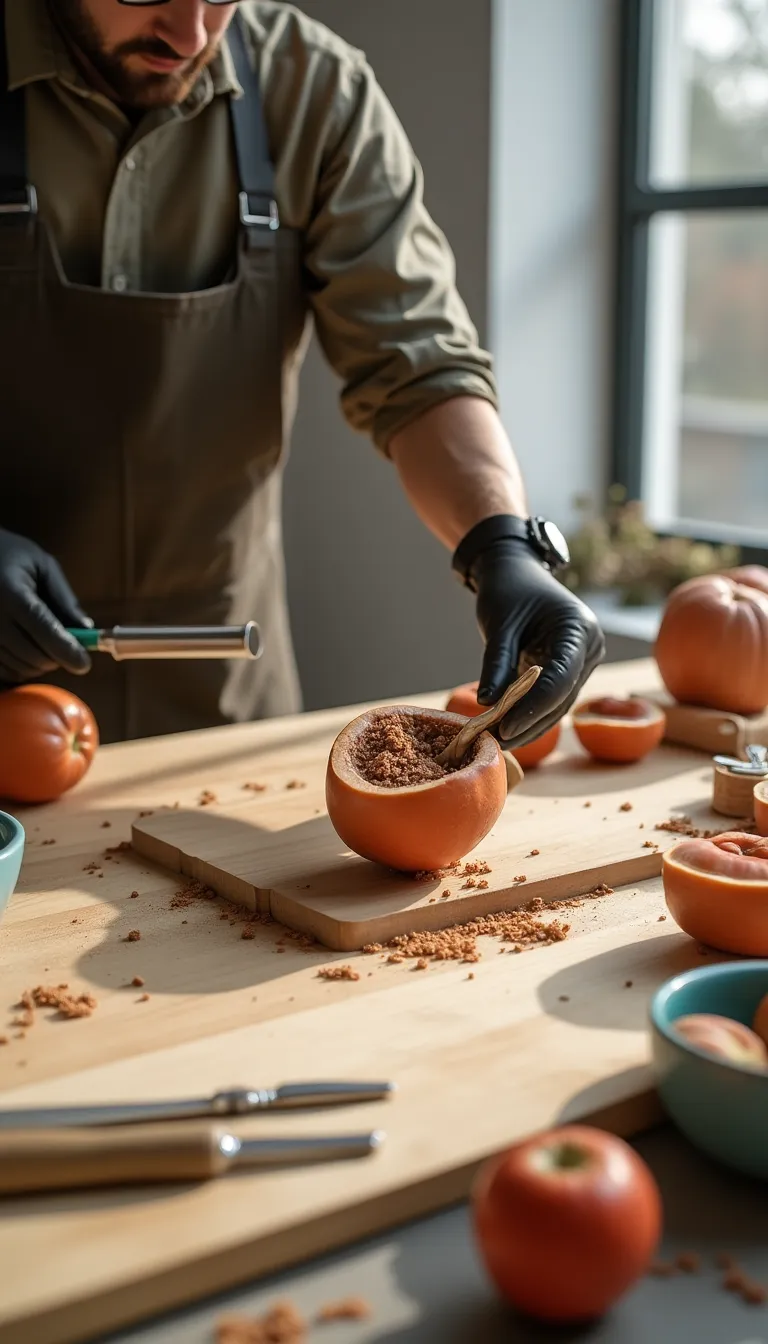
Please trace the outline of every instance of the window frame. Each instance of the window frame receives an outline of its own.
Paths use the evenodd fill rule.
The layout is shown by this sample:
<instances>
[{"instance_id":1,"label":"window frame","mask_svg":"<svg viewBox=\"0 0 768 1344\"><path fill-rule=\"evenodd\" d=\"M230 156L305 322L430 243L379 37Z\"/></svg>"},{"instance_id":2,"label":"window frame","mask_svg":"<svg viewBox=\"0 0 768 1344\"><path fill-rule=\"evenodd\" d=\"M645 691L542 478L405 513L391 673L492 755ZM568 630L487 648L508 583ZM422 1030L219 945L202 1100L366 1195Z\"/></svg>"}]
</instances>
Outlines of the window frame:
<instances>
[{"instance_id":1,"label":"window frame","mask_svg":"<svg viewBox=\"0 0 768 1344\"><path fill-rule=\"evenodd\" d=\"M619 117L617 183L618 211L616 257L614 333L615 345L611 439L611 483L623 486L631 499L641 499L645 416L648 404L646 394L650 225L655 216L670 213L761 209L768 212L768 180L669 188L652 186L650 177L654 43L654 23L660 0L623 0L619 30ZM742 544L719 527L693 534L688 527L666 529L704 541L731 540L740 547L743 563L768 563L768 517L766 547Z\"/></svg>"}]
</instances>

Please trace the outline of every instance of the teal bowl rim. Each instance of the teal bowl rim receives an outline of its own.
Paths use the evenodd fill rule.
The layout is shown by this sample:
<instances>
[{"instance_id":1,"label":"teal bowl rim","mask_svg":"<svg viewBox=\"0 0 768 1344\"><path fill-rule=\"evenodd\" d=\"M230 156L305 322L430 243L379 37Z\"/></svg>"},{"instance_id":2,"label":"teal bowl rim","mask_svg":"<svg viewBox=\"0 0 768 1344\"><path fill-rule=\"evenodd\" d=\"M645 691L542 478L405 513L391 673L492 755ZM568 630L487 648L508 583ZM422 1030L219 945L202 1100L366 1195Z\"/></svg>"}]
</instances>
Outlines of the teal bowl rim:
<instances>
[{"instance_id":1,"label":"teal bowl rim","mask_svg":"<svg viewBox=\"0 0 768 1344\"><path fill-rule=\"evenodd\" d=\"M7 824L12 832L11 838L7 844L0 844L0 858L16 853L25 844L25 830L21 823L18 819L10 814L0 810L0 821Z\"/></svg>"},{"instance_id":2,"label":"teal bowl rim","mask_svg":"<svg viewBox=\"0 0 768 1344\"><path fill-rule=\"evenodd\" d=\"M706 967L698 967L671 977L654 992L650 1004L650 1018L653 1028L673 1046L713 1067L722 1069L755 1079L761 1085L768 1088L768 1072L749 1068L714 1055L694 1045L685 1038L671 1029L661 1018L661 1013L674 993L688 984L699 982L716 982L722 979L735 978L747 971L761 969L766 975L766 994L768 994L768 958L754 958L749 960L729 961Z\"/></svg>"}]
</instances>

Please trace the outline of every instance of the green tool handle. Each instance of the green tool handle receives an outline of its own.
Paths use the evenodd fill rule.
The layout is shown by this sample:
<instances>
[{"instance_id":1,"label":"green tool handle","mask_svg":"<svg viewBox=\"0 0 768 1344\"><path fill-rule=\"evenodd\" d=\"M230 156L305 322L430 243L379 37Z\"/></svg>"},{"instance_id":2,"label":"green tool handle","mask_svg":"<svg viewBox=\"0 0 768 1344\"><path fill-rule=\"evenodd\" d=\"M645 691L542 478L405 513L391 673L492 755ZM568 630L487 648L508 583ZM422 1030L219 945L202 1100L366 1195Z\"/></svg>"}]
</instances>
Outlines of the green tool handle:
<instances>
[{"instance_id":1,"label":"green tool handle","mask_svg":"<svg viewBox=\"0 0 768 1344\"><path fill-rule=\"evenodd\" d=\"M68 633L80 644L87 649L94 649L98 647L100 631L94 628L68 628Z\"/></svg>"}]
</instances>

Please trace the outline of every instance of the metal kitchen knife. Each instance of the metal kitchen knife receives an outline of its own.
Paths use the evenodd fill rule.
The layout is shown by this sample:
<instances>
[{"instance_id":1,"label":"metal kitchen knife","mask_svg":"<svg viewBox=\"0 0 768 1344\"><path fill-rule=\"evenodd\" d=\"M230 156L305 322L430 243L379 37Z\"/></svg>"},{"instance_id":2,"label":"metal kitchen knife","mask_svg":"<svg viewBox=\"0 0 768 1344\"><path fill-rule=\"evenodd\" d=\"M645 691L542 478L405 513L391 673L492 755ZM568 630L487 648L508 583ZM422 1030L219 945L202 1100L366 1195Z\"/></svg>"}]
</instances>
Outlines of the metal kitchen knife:
<instances>
[{"instance_id":1,"label":"metal kitchen knife","mask_svg":"<svg viewBox=\"0 0 768 1344\"><path fill-rule=\"evenodd\" d=\"M262 1169L288 1165L358 1158L373 1154L386 1137L381 1131L348 1135L242 1139L223 1126L177 1124L157 1127L140 1125L101 1131L91 1129L19 1131L0 1135L0 1195L103 1186L210 1180L238 1168Z\"/></svg>"},{"instance_id":2,"label":"metal kitchen knife","mask_svg":"<svg viewBox=\"0 0 768 1344\"><path fill-rule=\"evenodd\" d=\"M0 1110L0 1132L21 1129L57 1129L67 1127L91 1127L247 1115L262 1112L348 1105L385 1099L396 1090L392 1082L314 1082L290 1084L264 1089L230 1089L207 1097L139 1103L94 1104Z\"/></svg>"},{"instance_id":3,"label":"metal kitchen knife","mask_svg":"<svg viewBox=\"0 0 768 1344\"><path fill-rule=\"evenodd\" d=\"M68 633L88 650L110 654L114 660L139 659L180 659L225 658L258 659L263 650L260 628L252 621L243 626L116 626L110 629L68 628Z\"/></svg>"}]
</instances>

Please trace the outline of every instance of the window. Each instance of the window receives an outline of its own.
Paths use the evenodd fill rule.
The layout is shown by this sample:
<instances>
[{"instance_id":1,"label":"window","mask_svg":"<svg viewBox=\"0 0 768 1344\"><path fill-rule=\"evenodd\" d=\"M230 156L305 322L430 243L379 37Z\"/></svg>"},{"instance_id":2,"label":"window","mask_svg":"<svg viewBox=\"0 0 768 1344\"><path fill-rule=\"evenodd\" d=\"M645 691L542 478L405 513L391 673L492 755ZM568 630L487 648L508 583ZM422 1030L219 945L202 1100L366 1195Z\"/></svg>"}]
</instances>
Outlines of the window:
<instances>
[{"instance_id":1,"label":"window","mask_svg":"<svg viewBox=\"0 0 768 1344\"><path fill-rule=\"evenodd\" d=\"M643 502L649 523L660 532L739 543L746 558L768 558L768 0L623 0L620 201L614 435L614 479Z\"/></svg>"}]
</instances>

